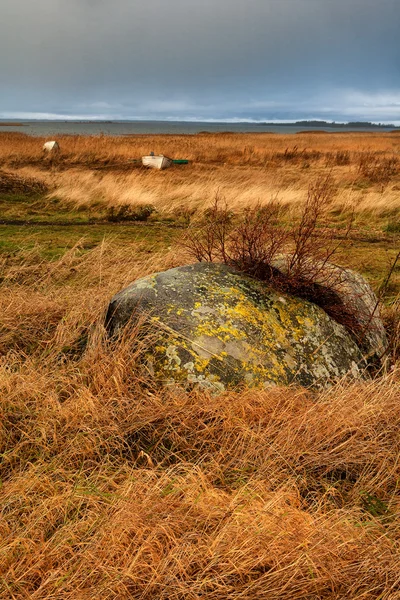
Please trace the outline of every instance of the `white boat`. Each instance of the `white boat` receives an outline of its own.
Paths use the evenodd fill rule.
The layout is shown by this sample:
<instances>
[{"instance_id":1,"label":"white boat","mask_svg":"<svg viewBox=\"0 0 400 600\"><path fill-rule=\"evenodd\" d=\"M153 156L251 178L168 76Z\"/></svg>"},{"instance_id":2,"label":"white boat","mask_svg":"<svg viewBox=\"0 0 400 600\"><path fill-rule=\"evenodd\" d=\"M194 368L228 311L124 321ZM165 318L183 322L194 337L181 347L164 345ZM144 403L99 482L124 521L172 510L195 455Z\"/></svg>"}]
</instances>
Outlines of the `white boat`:
<instances>
[{"instance_id":1,"label":"white boat","mask_svg":"<svg viewBox=\"0 0 400 600\"><path fill-rule=\"evenodd\" d=\"M49 153L57 153L60 151L60 147L58 143L59 142L52 140L54 141L48 141L44 143L43 147L43 151Z\"/></svg>"},{"instance_id":2,"label":"white boat","mask_svg":"<svg viewBox=\"0 0 400 600\"><path fill-rule=\"evenodd\" d=\"M173 165L173 160L163 155L149 155L142 157L142 162L143 166L149 167L161 170L169 167Z\"/></svg>"}]
</instances>

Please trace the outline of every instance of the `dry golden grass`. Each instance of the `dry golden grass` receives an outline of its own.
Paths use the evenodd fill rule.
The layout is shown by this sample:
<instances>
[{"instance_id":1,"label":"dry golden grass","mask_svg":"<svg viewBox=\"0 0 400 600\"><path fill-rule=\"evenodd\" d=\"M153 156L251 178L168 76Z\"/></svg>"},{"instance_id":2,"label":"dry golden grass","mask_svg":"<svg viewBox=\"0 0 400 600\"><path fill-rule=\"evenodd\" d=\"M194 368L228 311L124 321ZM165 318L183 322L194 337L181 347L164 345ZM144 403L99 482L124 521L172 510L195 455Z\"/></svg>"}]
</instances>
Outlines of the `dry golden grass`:
<instances>
[{"instance_id":1,"label":"dry golden grass","mask_svg":"<svg viewBox=\"0 0 400 600\"><path fill-rule=\"evenodd\" d=\"M134 242L135 231L99 244L88 252L85 239L56 258L48 258L49 227L30 231L5 225L0 256L0 598L6 600L201 600L240 600L400 599L400 506L399 495L400 469L400 364L378 379L355 385L344 382L323 393L294 388L210 395L156 389L140 366L149 341L144 330L130 332L117 345L106 340L102 324L110 296L136 278L183 262L183 257L155 238ZM59 162L42 160L42 139L0 132L0 166L10 172L44 181L63 204L88 209L129 204L152 204L163 212L203 210L219 194L235 209L275 198L294 206L304 198L311 180L331 172L336 188L336 208L390 216L394 232L381 248L364 241L346 248L348 265L360 265L378 285L387 266L381 252L393 254L400 203L398 174L391 174L388 182L360 179L360 157L372 152L373 161L399 156L400 137L394 134L134 136L121 138L64 136L59 139L62 152ZM193 161L191 165L162 172L145 171L128 161L152 150ZM399 299L386 310L394 354L400 351ZM54 234L54 244L69 246L68 232ZM17 199L25 216L32 206ZM366 219L366 230L373 229L373 220Z\"/></svg>"},{"instance_id":2,"label":"dry golden grass","mask_svg":"<svg viewBox=\"0 0 400 600\"><path fill-rule=\"evenodd\" d=\"M299 599L398 599L400 538L399 485L400 372L396 368L381 379L356 385L340 384L328 391L318 394L295 388L227 393L215 398L203 393L168 392L155 389L141 371L140 358L146 347L146 336L133 333L115 346L106 342L100 322L111 294L138 276L182 262L175 252L148 255L146 244L118 245L106 242L83 255L79 244L56 261L44 260L38 249L3 256L0 304L0 508L0 597L6 599L112 600L129 599ZM88 349L82 354L82 335L89 335Z\"/></svg>"},{"instance_id":3,"label":"dry golden grass","mask_svg":"<svg viewBox=\"0 0 400 600\"><path fill-rule=\"evenodd\" d=\"M109 137L105 136L58 136L62 153L59 159L44 159L42 153L43 139L16 133L0 133L0 166L10 170L20 169L24 175L37 177L53 187L53 193L63 202L77 207L98 205L113 206L120 204L153 204L159 211L197 210L211 204L217 192L222 195L232 208L239 208L276 198L285 203L296 203L303 198L310 180L330 172L337 185L336 205L340 207L355 207L357 211L367 211L377 214L387 214L400 208L400 177L398 165L400 145L400 135L393 133L352 133L283 135L273 134L217 134ZM187 158L192 162L187 166L177 166L165 172L144 171L134 160L152 151L176 158ZM385 175L386 162L394 161L392 170Z\"/></svg>"},{"instance_id":4,"label":"dry golden grass","mask_svg":"<svg viewBox=\"0 0 400 600\"><path fill-rule=\"evenodd\" d=\"M354 133L314 134L310 133L290 134L244 134L222 133L187 135L165 135L94 136L62 135L57 136L64 159L67 163L84 164L118 163L122 165L131 159L138 158L152 150L156 153L162 153L177 158L186 158L197 163L205 163L250 164L264 166L270 159L292 161L315 160L321 158L334 158L337 151L351 153L351 159L361 152L365 153L371 151L386 155L398 154L400 147L400 136L396 133L383 133ZM0 132L0 162L23 164L29 162L41 161L43 144L46 139L19 133Z\"/></svg>"}]
</instances>

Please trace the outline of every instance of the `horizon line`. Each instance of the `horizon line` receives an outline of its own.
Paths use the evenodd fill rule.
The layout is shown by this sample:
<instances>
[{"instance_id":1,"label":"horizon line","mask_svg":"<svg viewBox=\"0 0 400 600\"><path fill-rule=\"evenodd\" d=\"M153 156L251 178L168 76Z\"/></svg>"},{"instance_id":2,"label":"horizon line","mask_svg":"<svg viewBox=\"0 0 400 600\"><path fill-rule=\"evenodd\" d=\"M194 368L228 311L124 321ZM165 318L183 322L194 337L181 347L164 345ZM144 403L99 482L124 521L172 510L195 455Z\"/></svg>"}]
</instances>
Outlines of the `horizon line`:
<instances>
[{"instance_id":1,"label":"horizon line","mask_svg":"<svg viewBox=\"0 0 400 600\"><path fill-rule=\"evenodd\" d=\"M317 124L320 123L326 125L344 126L353 124L364 125L362 124L385 127L400 127L400 121L396 120L384 121L380 121L357 119L347 121L341 120L314 118L278 119L272 119L268 120L264 119L240 118L235 117L231 118L223 118L219 119L209 118L202 119L194 117L188 118L167 117L163 118L136 117L114 118L104 115L88 115L90 116L78 115L38 114L38 116L28 116L26 117L9 114L3 117L4 113L0 117L0 121L37 122L35 121L43 122L47 121L52 122L75 122L98 123L102 122L115 123L153 122L166 123L187 123L198 124L202 123L217 124L227 124L281 125L291 125L313 123Z\"/></svg>"}]
</instances>

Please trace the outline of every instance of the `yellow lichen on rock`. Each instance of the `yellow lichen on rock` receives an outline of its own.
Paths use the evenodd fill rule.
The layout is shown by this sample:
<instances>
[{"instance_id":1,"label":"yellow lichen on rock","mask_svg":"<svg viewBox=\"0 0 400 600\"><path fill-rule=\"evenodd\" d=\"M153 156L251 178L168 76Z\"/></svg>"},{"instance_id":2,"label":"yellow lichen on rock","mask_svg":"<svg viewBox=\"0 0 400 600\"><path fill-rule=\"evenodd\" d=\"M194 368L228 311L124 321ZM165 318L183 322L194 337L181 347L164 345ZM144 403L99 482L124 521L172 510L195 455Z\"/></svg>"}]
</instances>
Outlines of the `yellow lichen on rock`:
<instances>
[{"instance_id":1,"label":"yellow lichen on rock","mask_svg":"<svg viewBox=\"0 0 400 600\"><path fill-rule=\"evenodd\" d=\"M222 265L200 263L156 274L144 285L140 281L130 287L129 302L125 291L115 297L113 306L116 329L130 316L130 307L137 306L151 313L151 322L156 329L158 341L154 345L151 359L155 376L164 382L186 385L198 385L217 391L228 388L247 385L254 386L285 385L296 382L306 385L322 386L349 373L357 378L361 375L358 366L362 361L361 353L344 328L336 323L318 306L297 298L277 293L263 284Z\"/></svg>"}]
</instances>

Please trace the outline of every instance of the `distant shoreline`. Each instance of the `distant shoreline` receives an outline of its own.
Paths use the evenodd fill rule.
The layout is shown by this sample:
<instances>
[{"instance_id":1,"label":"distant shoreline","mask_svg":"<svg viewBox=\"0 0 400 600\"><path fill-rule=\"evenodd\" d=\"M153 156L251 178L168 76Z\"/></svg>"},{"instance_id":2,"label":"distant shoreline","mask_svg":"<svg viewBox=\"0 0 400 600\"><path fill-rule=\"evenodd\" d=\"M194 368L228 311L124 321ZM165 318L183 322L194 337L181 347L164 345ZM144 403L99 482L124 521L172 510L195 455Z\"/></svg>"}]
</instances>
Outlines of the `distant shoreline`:
<instances>
[{"instance_id":1,"label":"distant shoreline","mask_svg":"<svg viewBox=\"0 0 400 600\"><path fill-rule=\"evenodd\" d=\"M186 124L194 126L202 124L212 126L222 126L231 127L240 126L263 127L291 127L318 128L325 127L331 129L400 129L400 127L392 123L385 124L366 121L333 122L321 120L304 120L277 122L265 121L221 121L159 120L138 120L130 119L126 120L70 119L17 119L10 121L0 119L0 126L26 126L32 123L90 124L96 125L109 124L129 124L131 125L149 123L155 124L182 125Z\"/></svg>"},{"instance_id":2,"label":"distant shoreline","mask_svg":"<svg viewBox=\"0 0 400 600\"><path fill-rule=\"evenodd\" d=\"M387 124L367 122L359 121L343 123L320 121L303 121L298 121L287 123L288 122L276 124L274 126L291 127L299 127L301 126L306 128L325 127L337 129L360 129L393 129L400 129L400 127L393 124ZM259 124L265 126L270 126L274 123L267 122Z\"/></svg>"},{"instance_id":3,"label":"distant shoreline","mask_svg":"<svg viewBox=\"0 0 400 600\"><path fill-rule=\"evenodd\" d=\"M103 135L111 136L152 135L177 135L210 134L218 133L222 134L249 133L257 134L262 133L272 133L285 135L300 133L311 134L320 132L331 133L381 133L400 132L400 127L393 124L379 124L368 122L331 123L326 121L296 121L292 123L251 122L245 121L240 123L183 121L141 121L79 120L75 121L67 120L0 120L1 134L16 132L25 134L30 136L55 137L59 135Z\"/></svg>"}]
</instances>

